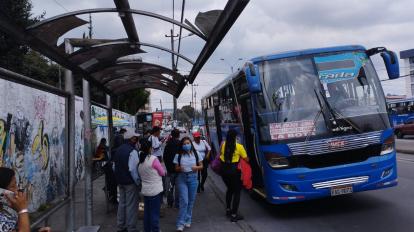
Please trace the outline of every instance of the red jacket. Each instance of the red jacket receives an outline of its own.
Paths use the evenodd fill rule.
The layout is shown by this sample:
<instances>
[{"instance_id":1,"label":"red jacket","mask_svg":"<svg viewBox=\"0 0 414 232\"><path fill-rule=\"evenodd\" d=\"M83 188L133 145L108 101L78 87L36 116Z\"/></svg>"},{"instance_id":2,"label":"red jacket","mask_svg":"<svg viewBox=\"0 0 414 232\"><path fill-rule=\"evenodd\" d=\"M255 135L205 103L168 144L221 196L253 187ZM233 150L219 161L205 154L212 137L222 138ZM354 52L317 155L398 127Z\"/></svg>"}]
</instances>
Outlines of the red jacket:
<instances>
[{"instance_id":1,"label":"red jacket","mask_svg":"<svg viewBox=\"0 0 414 232\"><path fill-rule=\"evenodd\" d=\"M251 167L249 163L243 159L240 159L238 166L238 169L241 170L241 177L242 183L244 188L249 189L253 188L252 187L252 172Z\"/></svg>"}]
</instances>

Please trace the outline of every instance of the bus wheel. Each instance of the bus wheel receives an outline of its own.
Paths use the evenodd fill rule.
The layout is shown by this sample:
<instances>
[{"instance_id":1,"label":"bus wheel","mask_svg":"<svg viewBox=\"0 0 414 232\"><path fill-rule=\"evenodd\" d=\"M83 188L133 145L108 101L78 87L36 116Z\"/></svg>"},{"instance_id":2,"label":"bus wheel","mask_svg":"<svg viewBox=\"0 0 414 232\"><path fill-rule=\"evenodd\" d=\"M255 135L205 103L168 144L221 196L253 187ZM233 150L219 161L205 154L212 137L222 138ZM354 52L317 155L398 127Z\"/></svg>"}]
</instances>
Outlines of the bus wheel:
<instances>
[{"instance_id":1,"label":"bus wheel","mask_svg":"<svg viewBox=\"0 0 414 232\"><path fill-rule=\"evenodd\" d=\"M396 135L398 139L402 139L404 137L403 133L399 130L395 132Z\"/></svg>"}]
</instances>

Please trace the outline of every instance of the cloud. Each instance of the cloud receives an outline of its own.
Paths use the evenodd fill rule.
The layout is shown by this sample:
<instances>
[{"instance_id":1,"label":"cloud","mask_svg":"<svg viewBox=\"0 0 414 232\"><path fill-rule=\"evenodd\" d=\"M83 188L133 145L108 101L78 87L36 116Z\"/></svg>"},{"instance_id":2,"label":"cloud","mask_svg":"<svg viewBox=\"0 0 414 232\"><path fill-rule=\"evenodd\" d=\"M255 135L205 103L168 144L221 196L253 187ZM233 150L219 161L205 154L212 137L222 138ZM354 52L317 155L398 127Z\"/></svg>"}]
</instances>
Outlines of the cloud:
<instances>
[{"instance_id":1,"label":"cloud","mask_svg":"<svg viewBox=\"0 0 414 232\"><path fill-rule=\"evenodd\" d=\"M207 63L198 76L195 82L201 85L196 90L198 99L205 94L214 86L224 79L230 71L230 66L234 64L235 68L243 64L237 60L241 57L245 61L254 57L283 51L351 44L358 44L368 47L385 46L397 52L414 47L411 39L414 38L414 23L411 12L414 7L414 0L367 0L363 1L357 0L296 0L292 1L280 0L251 0L246 8ZM170 40L163 35L168 34L172 24L160 22L143 16L134 16L140 39L144 42L155 43L165 47L170 47ZM96 38L122 38L126 36L121 23L117 14L100 14L93 17ZM186 2L186 10L185 17L193 22L198 12L214 9L222 9L226 1L218 0L195 0ZM129 1L132 8L151 11L170 17L171 13L172 1L141 0L143 1ZM114 7L113 0L67 1L57 0L67 9L74 10L97 7ZM190 58L195 60L205 42L193 35L182 40L181 52ZM39 14L45 10L47 17L66 12L52 0L33 0L35 14ZM142 54L144 61L155 62L167 67L171 67L170 54L150 48L143 48L150 53ZM383 82L385 93L391 93L400 94L405 92L405 79ZM152 102L159 105L159 99L164 100L163 108L172 108L172 96L158 91L152 91ZM180 106L187 104L191 101L191 87L186 87L178 100ZM386 73L383 68L382 60L376 56L372 61L378 69L378 73L381 79L386 79ZM191 69L190 65L184 61L180 60L178 69L184 74ZM65 36L80 37L87 28L83 27L69 33ZM175 1L175 18L179 19L180 15L181 1ZM227 62L220 61L223 57ZM182 35L188 35L185 30ZM178 33L177 26L174 33Z\"/></svg>"}]
</instances>

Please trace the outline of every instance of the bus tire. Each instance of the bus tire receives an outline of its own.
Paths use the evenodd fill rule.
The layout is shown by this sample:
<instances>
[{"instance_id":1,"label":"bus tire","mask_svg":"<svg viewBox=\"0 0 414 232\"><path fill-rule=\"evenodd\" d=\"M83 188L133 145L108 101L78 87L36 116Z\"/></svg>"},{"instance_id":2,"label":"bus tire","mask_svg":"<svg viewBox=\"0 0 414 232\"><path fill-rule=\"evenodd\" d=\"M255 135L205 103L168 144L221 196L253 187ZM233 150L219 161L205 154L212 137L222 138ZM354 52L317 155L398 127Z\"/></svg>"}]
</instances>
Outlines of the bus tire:
<instances>
[{"instance_id":1,"label":"bus tire","mask_svg":"<svg viewBox=\"0 0 414 232\"><path fill-rule=\"evenodd\" d=\"M395 135L396 135L398 139L402 139L404 136L404 135L400 130L396 130L398 131L395 131Z\"/></svg>"}]
</instances>

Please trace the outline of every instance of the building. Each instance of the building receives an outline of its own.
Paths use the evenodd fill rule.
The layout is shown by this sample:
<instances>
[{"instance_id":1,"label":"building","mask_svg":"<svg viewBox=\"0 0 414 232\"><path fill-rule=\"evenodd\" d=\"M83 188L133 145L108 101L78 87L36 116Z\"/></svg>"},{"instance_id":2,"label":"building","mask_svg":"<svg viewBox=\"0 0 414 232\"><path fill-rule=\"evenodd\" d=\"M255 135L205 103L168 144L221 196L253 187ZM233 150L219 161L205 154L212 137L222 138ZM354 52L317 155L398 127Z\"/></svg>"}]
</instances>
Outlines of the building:
<instances>
[{"instance_id":1,"label":"building","mask_svg":"<svg viewBox=\"0 0 414 232\"><path fill-rule=\"evenodd\" d=\"M403 70L407 70L403 73L401 73L405 76L406 75L409 77L405 78L406 80L406 92L407 98L411 98L414 97L414 49L410 49L410 50L401 51L400 54L400 58L404 60L403 65L403 67L407 67L407 68Z\"/></svg>"}]
</instances>

